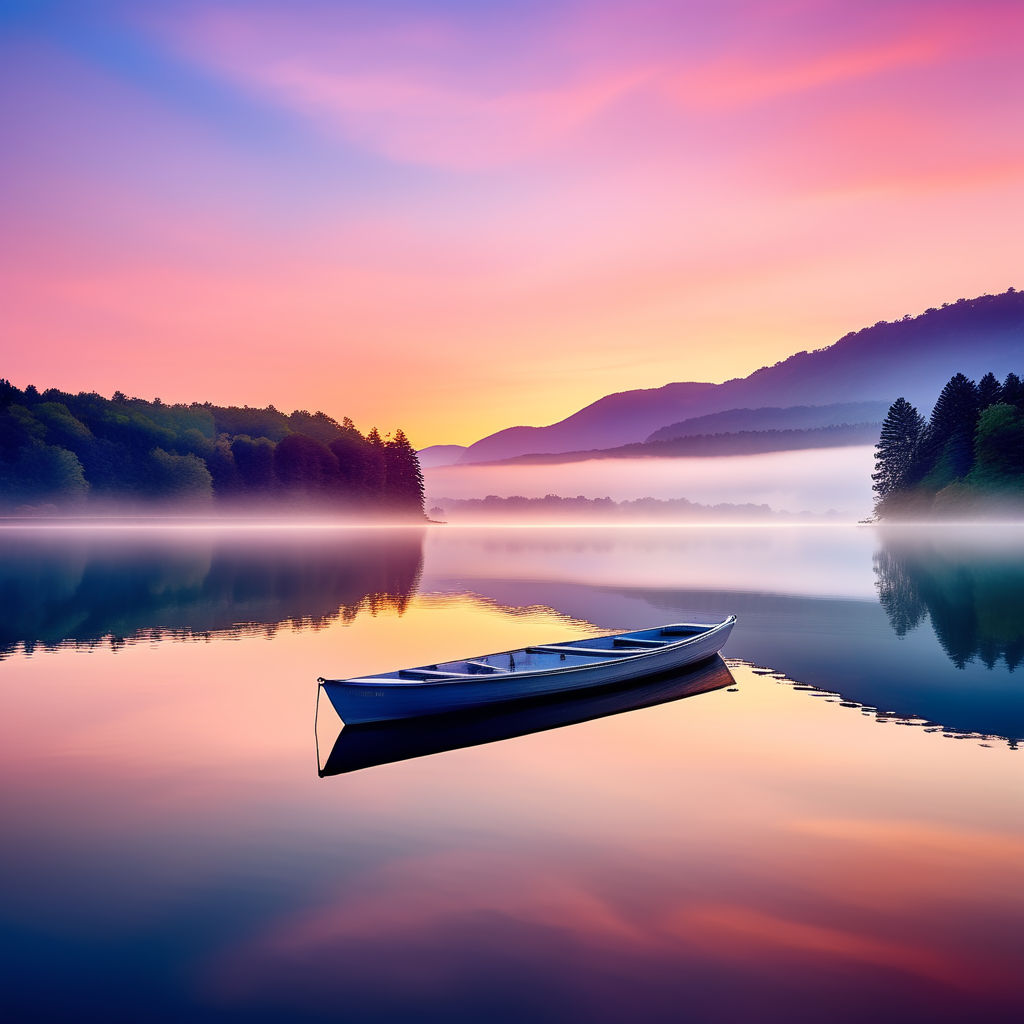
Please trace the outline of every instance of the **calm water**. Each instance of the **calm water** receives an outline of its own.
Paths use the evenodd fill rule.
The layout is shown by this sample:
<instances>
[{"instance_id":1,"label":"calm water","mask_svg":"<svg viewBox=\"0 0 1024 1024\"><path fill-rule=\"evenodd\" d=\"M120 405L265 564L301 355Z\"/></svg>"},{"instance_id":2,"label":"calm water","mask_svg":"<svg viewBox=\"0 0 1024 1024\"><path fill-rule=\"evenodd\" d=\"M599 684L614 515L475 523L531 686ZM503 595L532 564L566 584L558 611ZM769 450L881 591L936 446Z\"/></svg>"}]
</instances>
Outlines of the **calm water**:
<instances>
[{"instance_id":1,"label":"calm water","mask_svg":"<svg viewBox=\"0 0 1024 1024\"><path fill-rule=\"evenodd\" d=\"M1024 914L1024 531L1011 529L918 531L830 527L778 529L518 529L71 532L0 529L0 803L0 957L5 1019L204 1020L924 1020L1006 1019L1020 1010ZM345 732L322 701L314 730L317 675L348 675L728 611L740 616L725 661L674 684L500 717L483 725Z\"/></svg>"}]
</instances>

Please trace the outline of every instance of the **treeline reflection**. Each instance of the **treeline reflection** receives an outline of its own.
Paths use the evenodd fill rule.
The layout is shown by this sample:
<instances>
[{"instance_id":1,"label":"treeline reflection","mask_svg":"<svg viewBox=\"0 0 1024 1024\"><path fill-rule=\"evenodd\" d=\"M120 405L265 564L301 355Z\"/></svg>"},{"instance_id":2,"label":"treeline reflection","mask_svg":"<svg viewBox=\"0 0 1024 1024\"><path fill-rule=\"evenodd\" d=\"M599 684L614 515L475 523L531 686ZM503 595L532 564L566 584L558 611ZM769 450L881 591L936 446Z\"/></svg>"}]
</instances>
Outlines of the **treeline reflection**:
<instances>
[{"instance_id":1,"label":"treeline reflection","mask_svg":"<svg viewBox=\"0 0 1024 1024\"><path fill-rule=\"evenodd\" d=\"M887 538L874 558L879 599L896 634L902 637L928 618L942 648L952 662L961 669L976 659L992 670L1001 660L1012 673L1024 658L1024 550L962 542L948 536L938 539Z\"/></svg>"},{"instance_id":2,"label":"treeline reflection","mask_svg":"<svg viewBox=\"0 0 1024 1024\"><path fill-rule=\"evenodd\" d=\"M272 632L279 627L317 628L338 619L349 621L362 612L403 611L418 587L422 566L422 530L319 533L216 535L147 534L137 538L92 534L81 536L11 533L0 538L0 655L70 644L120 644L136 637L188 637L223 633Z\"/></svg>"}]
</instances>

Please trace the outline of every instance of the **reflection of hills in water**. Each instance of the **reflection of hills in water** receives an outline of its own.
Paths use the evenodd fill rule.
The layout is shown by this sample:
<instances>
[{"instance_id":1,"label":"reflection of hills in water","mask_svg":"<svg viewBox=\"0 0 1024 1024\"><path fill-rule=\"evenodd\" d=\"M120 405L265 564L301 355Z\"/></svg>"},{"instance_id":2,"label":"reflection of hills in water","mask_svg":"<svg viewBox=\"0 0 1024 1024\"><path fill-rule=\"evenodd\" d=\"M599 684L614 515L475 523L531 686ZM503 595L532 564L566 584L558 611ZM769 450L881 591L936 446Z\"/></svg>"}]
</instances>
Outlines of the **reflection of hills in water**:
<instances>
[{"instance_id":1,"label":"reflection of hills in water","mask_svg":"<svg viewBox=\"0 0 1024 1024\"><path fill-rule=\"evenodd\" d=\"M723 654L755 665L768 666L776 673L877 712L879 721L897 718L932 723L956 734L998 737L1014 742L1024 738L1024 686L1000 663L991 671L978 662L956 670L930 629L918 629L901 638L895 634L882 607L874 601L739 591L735 589L619 587L552 581L475 580L432 580L431 589L461 593L471 592L501 607L544 605L562 614L612 630L639 628L653 623L738 615L738 623Z\"/></svg>"},{"instance_id":2,"label":"reflection of hills in water","mask_svg":"<svg viewBox=\"0 0 1024 1024\"><path fill-rule=\"evenodd\" d=\"M299 627L315 627L339 618L350 620L361 610L403 610L417 587L422 566L422 530L372 531L279 531L236 535L150 532L130 538L93 533L13 532L0 537L0 657L18 648L53 647L63 643L92 644L109 638L114 645L130 637L186 636L225 632L269 631L284 623Z\"/></svg>"},{"instance_id":3,"label":"reflection of hills in water","mask_svg":"<svg viewBox=\"0 0 1024 1024\"><path fill-rule=\"evenodd\" d=\"M1024 657L1024 551L969 543L946 536L942 544L933 540L887 539L874 558L879 599L896 634L903 637L928 617L937 639L952 662L961 669L976 659L992 670L1001 659L1012 673Z\"/></svg>"},{"instance_id":4,"label":"reflection of hills in water","mask_svg":"<svg viewBox=\"0 0 1024 1024\"><path fill-rule=\"evenodd\" d=\"M344 727L337 735L326 761L320 769L321 777L346 773L365 768L498 741L575 724L669 702L733 685L734 681L722 659L716 656L713 660L685 672L649 678L639 682L589 691L559 698L544 698L437 717L388 723Z\"/></svg>"}]
</instances>

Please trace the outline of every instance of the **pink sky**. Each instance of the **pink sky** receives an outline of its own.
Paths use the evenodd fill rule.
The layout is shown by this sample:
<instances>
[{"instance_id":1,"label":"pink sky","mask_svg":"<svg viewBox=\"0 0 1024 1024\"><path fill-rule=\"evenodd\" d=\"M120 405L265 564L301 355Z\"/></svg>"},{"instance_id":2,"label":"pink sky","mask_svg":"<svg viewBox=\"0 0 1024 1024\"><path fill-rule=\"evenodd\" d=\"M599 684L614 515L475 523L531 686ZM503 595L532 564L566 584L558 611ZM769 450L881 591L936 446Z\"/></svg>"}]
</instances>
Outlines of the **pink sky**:
<instances>
[{"instance_id":1,"label":"pink sky","mask_svg":"<svg viewBox=\"0 0 1024 1024\"><path fill-rule=\"evenodd\" d=\"M4 375L17 384L326 411L387 430L402 424L417 445L468 441L512 423L550 423L608 392L689 379L724 380L874 322L1016 284L1024 226L1023 7L1007 2L733 3L716 4L192 3L23 9L0 15L0 115L6 154L0 173L0 302L4 310Z\"/></svg>"}]
</instances>

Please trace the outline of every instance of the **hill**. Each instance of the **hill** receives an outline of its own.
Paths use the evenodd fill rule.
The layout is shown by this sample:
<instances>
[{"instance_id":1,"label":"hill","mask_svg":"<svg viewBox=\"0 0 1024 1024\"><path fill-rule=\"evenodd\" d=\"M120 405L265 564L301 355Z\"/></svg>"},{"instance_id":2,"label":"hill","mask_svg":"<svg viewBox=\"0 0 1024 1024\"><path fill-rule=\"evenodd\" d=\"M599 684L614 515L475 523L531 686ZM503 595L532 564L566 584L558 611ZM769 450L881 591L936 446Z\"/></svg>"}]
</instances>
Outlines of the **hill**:
<instances>
[{"instance_id":1,"label":"hill","mask_svg":"<svg viewBox=\"0 0 1024 1024\"><path fill-rule=\"evenodd\" d=\"M451 444L453 445L432 445L418 451L417 454L422 468L428 468L451 465L457 462L466 450L465 446Z\"/></svg>"},{"instance_id":2,"label":"hill","mask_svg":"<svg viewBox=\"0 0 1024 1024\"><path fill-rule=\"evenodd\" d=\"M779 430L745 431L707 435L697 435L637 443L610 448L557 453L535 453L496 461L486 465L553 464L615 458L712 457L757 454L772 452L871 445L878 441L879 425L875 423L841 425L804 430Z\"/></svg>"},{"instance_id":3,"label":"hill","mask_svg":"<svg viewBox=\"0 0 1024 1024\"><path fill-rule=\"evenodd\" d=\"M543 427L516 426L492 434L467 447L459 463L494 461L526 454L603 449L644 440L662 427L695 417L737 409L861 402L890 402L900 393L918 405L930 402L953 373L960 371L976 378L990 370L1001 376L1015 368L1024 345L1024 294L1013 289L1001 294L961 300L892 322L882 322L847 335L828 347L799 353L754 373L719 384L686 382L608 395L557 423Z\"/></svg>"},{"instance_id":4,"label":"hill","mask_svg":"<svg viewBox=\"0 0 1024 1024\"><path fill-rule=\"evenodd\" d=\"M871 423L880 425L888 410L888 403L879 402L837 403L824 406L771 407L755 409L734 409L687 419L659 429L645 439L649 442L702 435L755 431L780 430L795 431L854 424Z\"/></svg>"}]
</instances>

